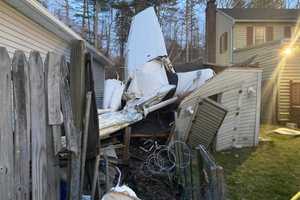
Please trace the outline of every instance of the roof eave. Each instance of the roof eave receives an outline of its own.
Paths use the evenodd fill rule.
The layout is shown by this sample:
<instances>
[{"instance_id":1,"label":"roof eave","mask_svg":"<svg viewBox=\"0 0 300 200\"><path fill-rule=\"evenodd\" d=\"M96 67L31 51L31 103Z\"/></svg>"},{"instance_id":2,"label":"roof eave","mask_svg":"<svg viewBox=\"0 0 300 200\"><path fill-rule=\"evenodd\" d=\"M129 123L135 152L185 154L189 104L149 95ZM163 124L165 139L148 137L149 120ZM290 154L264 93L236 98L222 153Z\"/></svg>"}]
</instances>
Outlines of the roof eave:
<instances>
[{"instance_id":1,"label":"roof eave","mask_svg":"<svg viewBox=\"0 0 300 200\"><path fill-rule=\"evenodd\" d=\"M217 9L217 13L218 12L223 15L229 19L230 19L234 24L236 20L231 16L222 11L223 10Z\"/></svg>"},{"instance_id":2,"label":"roof eave","mask_svg":"<svg viewBox=\"0 0 300 200\"><path fill-rule=\"evenodd\" d=\"M273 19L275 20L271 19L266 19L268 20L262 19L235 19L235 22L297 22L297 20L295 19L285 20Z\"/></svg>"}]
</instances>

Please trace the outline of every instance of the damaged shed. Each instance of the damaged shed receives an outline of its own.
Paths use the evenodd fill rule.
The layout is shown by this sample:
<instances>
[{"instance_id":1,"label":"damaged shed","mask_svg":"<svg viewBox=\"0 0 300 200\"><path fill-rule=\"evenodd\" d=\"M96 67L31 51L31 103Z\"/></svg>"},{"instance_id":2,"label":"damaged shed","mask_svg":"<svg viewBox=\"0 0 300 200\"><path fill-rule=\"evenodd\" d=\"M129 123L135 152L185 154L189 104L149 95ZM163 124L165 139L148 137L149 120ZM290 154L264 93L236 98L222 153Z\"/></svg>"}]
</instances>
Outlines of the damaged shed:
<instances>
[{"instance_id":1,"label":"damaged shed","mask_svg":"<svg viewBox=\"0 0 300 200\"><path fill-rule=\"evenodd\" d=\"M231 67L216 75L215 77L208 81L193 93L184 99L180 105L180 109L184 108L189 109L192 114L194 112L194 108L198 102L192 99L209 98L222 105L227 110L227 114L219 130L215 127L216 132L218 130L215 145L216 150L218 151L235 147L243 147L254 146L258 144L260 118L261 88L261 82L262 70L255 68L241 68ZM193 116L188 117L179 114L176 124L182 124L182 126L177 126L176 130L180 135L184 135L188 134L188 123ZM208 123L203 125L208 129L211 124ZM198 132L199 135L203 134L200 128Z\"/></svg>"}]
</instances>

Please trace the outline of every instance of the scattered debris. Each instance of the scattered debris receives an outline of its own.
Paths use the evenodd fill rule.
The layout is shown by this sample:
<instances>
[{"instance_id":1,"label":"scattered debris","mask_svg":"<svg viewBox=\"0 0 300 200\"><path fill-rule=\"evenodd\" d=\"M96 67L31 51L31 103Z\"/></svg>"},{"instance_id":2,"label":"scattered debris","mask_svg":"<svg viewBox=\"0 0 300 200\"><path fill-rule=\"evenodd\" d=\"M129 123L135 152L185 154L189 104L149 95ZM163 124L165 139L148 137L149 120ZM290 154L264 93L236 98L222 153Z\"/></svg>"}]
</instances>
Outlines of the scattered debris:
<instances>
[{"instance_id":1,"label":"scattered debris","mask_svg":"<svg viewBox=\"0 0 300 200\"><path fill-rule=\"evenodd\" d=\"M300 131L287 128L277 128L279 129L275 129L275 130L271 132L274 133L282 135L293 136L300 136Z\"/></svg>"}]
</instances>

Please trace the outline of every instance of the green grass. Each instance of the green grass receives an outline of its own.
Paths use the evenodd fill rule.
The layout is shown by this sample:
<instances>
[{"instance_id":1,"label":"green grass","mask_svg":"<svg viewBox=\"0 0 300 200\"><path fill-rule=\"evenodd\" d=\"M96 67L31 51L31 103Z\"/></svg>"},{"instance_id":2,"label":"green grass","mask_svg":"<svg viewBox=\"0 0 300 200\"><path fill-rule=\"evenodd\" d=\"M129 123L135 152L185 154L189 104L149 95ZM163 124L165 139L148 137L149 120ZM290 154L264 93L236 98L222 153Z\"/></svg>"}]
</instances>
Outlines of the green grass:
<instances>
[{"instance_id":1,"label":"green grass","mask_svg":"<svg viewBox=\"0 0 300 200\"><path fill-rule=\"evenodd\" d=\"M255 148L238 149L216 153L214 156L218 164L224 168L226 185L226 198L232 200L288 200L296 193L300 190L300 137L296 137L277 135L268 132L277 127L262 125L260 136L264 138L270 138L273 142L265 142L261 143Z\"/></svg>"}]
</instances>

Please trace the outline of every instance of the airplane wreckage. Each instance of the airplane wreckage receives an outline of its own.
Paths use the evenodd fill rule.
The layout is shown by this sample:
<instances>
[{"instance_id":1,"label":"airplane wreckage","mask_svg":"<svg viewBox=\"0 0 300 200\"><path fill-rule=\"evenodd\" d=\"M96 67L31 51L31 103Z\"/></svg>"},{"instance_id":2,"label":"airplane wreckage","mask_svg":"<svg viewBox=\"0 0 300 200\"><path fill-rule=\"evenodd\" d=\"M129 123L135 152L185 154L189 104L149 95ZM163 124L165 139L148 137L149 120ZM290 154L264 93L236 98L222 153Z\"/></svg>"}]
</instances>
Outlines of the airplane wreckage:
<instances>
[{"instance_id":1,"label":"airplane wreckage","mask_svg":"<svg viewBox=\"0 0 300 200\"><path fill-rule=\"evenodd\" d=\"M154 8L150 7L136 15L132 21L127 44L126 73L126 83L113 79L106 80L104 94L103 109L98 110L99 118L99 131L101 142L106 150L113 146L111 142L107 142L116 134L121 133L126 140L125 145L130 146L130 137L139 138L142 142L132 148L137 151L142 151L142 154L150 154L142 162L142 168L146 168L150 174L156 174L178 172L175 168L181 169L186 168L191 163L193 151L199 151L202 156L202 161L207 162L208 171L213 169L217 171L221 168L215 164L207 151L212 150L220 150L258 145L258 131L260 116L261 70L251 63L253 59L230 66L222 66L210 63L190 63L177 68L173 66L168 56L162 32ZM214 182L215 186L209 187L209 199L222 199L220 194L216 195L221 197L213 198L212 190L222 193L220 187L214 187L218 184ZM136 196L130 188L118 189L112 191L128 192L134 200ZM183 187L190 184L185 181L181 181ZM156 141L164 137L163 143ZM102 199L111 199L107 195ZM177 151L183 152L180 156Z\"/></svg>"}]
</instances>

